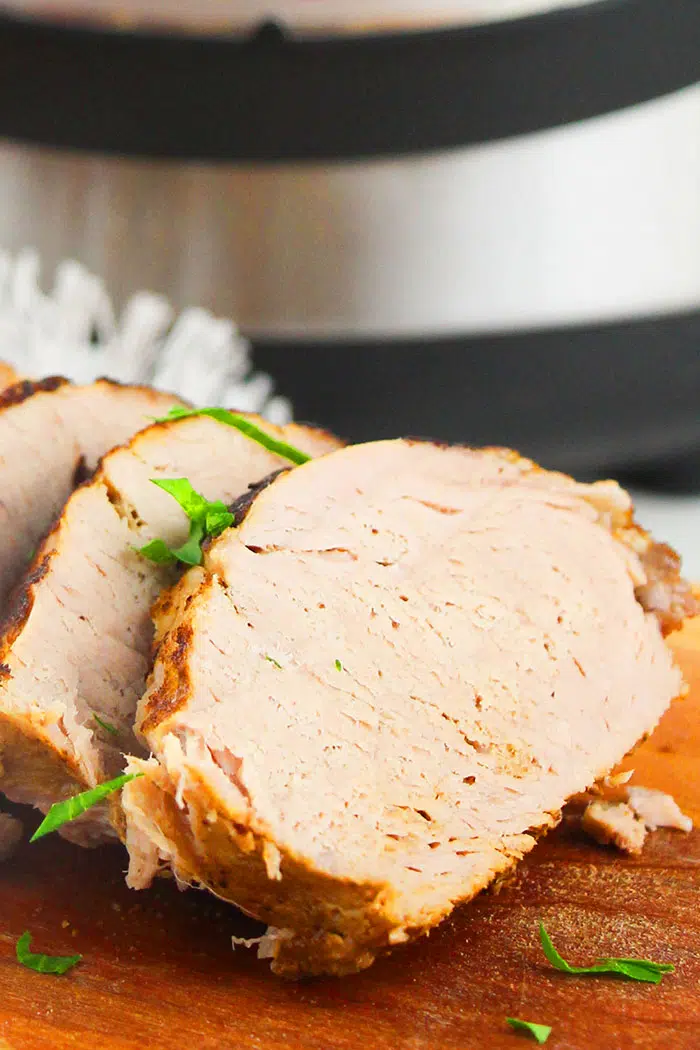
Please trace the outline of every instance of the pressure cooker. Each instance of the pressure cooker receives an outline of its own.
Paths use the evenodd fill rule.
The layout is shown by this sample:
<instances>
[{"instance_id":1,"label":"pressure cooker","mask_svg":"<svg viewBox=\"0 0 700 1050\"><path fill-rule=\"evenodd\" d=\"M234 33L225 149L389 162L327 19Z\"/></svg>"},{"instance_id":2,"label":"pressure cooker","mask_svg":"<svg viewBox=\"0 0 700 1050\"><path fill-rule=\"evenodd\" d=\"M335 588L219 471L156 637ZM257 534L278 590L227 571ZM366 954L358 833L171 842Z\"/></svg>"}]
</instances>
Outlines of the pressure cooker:
<instances>
[{"instance_id":1,"label":"pressure cooker","mask_svg":"<svg viewBox=\"0 0 700 1050\"><path fill-rule=\"evenodd\" d=\"M235 318L254 344L256 363L273 374L300 416L315 419L354 440L406 433L464 442L510 444L552 466L586 473L700 462L700 4L695 0L337 0L212 0L208 3L132 0L97 5L86 0L13 0L0 17L0 246L38 248L48 268L71 255L101 274L118 297L144 286L165 293L180 306L199 304Z\"/></svg>"}]
</instances>

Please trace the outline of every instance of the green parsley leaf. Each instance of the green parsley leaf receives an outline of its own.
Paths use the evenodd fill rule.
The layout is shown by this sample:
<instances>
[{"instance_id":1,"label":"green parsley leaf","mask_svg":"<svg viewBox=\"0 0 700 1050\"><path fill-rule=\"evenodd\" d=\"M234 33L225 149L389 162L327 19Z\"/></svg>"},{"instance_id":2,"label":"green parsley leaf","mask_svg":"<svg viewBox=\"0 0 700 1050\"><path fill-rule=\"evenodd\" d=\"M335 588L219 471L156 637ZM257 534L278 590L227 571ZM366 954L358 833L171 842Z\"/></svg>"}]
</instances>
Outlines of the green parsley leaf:
<instances>
[{"instance_id":1,"label":"green parsley leaf","mask_svg":"<svg viewBox=\"0 0 700 1050\"><path fill-rule=\"evenodd\" d=\"M94 719L100 727L112 735L117 736L118 732L117 728L110 723L101 719L97 714L93 713L93 717Z\"/></svg>"},{"instance_id":2,"label":"green parsley leaf","mask_svg":"<svg viewBox=\"0 0 700 1050\"><path fill-rule=\"evenodd\" d=\"M601 958L593 965L586 967L574 967L567 963L559 954L554 947L543 923L539 923L540 938L545 955L551 964L560 971L570 974L586 975L597 974L617 974L628 979L656 984L660 983L664 974L674 972L674 964L667 964L655 963L647 960L630 958Z\"/></svg>"},{"instance_id":3,"label":"green parsley leaf","mask_svg":"<svg viewBox=\"0 0 700 1050\"><path fill-rule=\"evenodd\" d=\"M150 479L152 483L172 496L191 519L205 516L204 515L208 501L199 493L193 487L187 478L165 478L161 479Z\"/></svg>"},{"instance_id":4,"label":"green parsley leaf","mask_svg":"<svg viewBox=\"0 0 700 1050\"><path fill-rule=\"evenodd\" d=\"M175 555L163 540L156 539L139 548L133 548L139 554L157 564L168 564L173 563L177 560Z\"/></svg>"},{"instance_id":5,"label":"green parsley leaf","mask_svg":"<svg viewBox=\"0 0 700 1050\"><path fill-rule=\"evenodd\" d=\"M275 659L269 655L266 654L264 659L274 665L278 669L282 670L282 665Z\"/></svg>"},{"instance_id":6,"label":"green parsley leaf","mask_svg":"<svg viewBox=\"0 0 700 1050\"><path fill-rule=\"evenodd\" d=\"M342 664L340 660L336 658L335 663L335 669L339 672L343 671L344 669Z\"/></svg>"},{"instance_id":7,"label":"green parsley leaf","mask_svg":"<svg viewBox=\"0 0 700 1050\"><path fill-rule=\"evenodd\" d=\"M552 1027L544 1025L513 1018L507 1017L506 1020L509 1026L514 1030L518 1032L522 1032L530 1035L541 1045L546 1043L552 1031Z\"/></svg>"},{"instance_id":8,"label":"green parsley leaf","mask_svg":"<svg viewBox=\"0 0 700 1050\"><path fill-rule=\"evenodd\" d=\"M207 416L219 422L233 427L271 452L296 464L300 465L308 461L311 457L295 447L287 443L274 438L252 422L245 416L223 408L213 407L197 409L186 409L174 406L166 416L158 418L156 422L161 423L183 418L201 416Z\"/></svg>"},{"instance_id":9,"label":"green parsley leaf","mask_svg":"<svg viewBox=\"0 0 700 1050\"><path fill-rule=\"evenodd\" d=\"M124 774L75 796L52 805L47 815L32 836L30 842L35 841L54 831L62 825L75 819L83 813L131 781L144 775L142 772L132 774Z\"/></svg>"},{"instance_id":10,"label":"green parsley leaf","mask_svg":"<svg viewBox=\"0 0 700 1050\"><path fill-rule=\"evenodd\" d=\"M179 561L187 565L200 565L202 561L201 543L207 537L216 537L234 523L234 517L222 501L209 501L194 489L189 480L185 478L151 479L152 483L165 491L175 499L190 519L190 527L188 539L182 546L172 549L161 539L156 539L138 549L138 553L158 564L169 564L175 561Z\"/></svg>"},{"instance_id":11,"label":"green parsley leaf","mask_svg":"<svg viewBox=\"0 0 700 1050\"><path fill-rule=\"evenodd\" d=\"M204 524L206 536L215 537L219 535L233 524L234 520L234 516L220 500L209 504L206 510Z\"/></svg>"},{"instance_id":12,"label":"green parsley leaf","mask_svg":"<svg viewBox=\"0 0 700 1050\"><path fill-rule=\"evenodd\" d=\"M82 959L82 955L78 954L70 956L51 956L44 954L35 954L30 951L31 937L30 932L25 932L19 939L16 946L16 956L18 961L27 968L39 973L62 975L75 966Z\"/></svg>"},{"instance_id":13,"label":"green parsley leaf","mask_svg":"<svg viewBox=\"0 0 700 1050\"><path fill-rule=\"evenodd\" d=\"M190 566L201 565L203 556L202 553L201 544L205 536L205 527L203 523L199 521L192 520L190 523L189 535L187 541L181 546L172 550L173 557L182 563Z\"/></svg>"}]
</instances>

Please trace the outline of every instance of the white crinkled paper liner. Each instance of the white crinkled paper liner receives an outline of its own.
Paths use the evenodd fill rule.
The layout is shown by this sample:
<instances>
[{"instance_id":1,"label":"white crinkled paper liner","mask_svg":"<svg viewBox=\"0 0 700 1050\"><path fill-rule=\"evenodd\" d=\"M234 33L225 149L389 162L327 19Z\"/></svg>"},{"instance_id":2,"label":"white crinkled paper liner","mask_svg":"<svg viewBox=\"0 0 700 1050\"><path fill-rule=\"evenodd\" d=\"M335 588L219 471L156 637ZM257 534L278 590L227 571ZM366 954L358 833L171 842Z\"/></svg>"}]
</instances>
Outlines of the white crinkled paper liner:
<instances>
[{"instance_id":1,"label":"white crinkled paper liner","mask_svg":"<svg viewBox=\"0 0 700 1050\"><path fill-rule=\"evenodd\" d=\"M40 262L37 254L29 249L14 257L0 250L0 359L11 365L21 376L36 378L58 374L84 385L103 375L127 383L142 383L177 394L197 405L221 405L243 411L257 412L279 425L292 419L292 406L286 398L274 395L272 379L264 373L253 373L249 344L240 335L233 321L216 318L199 307L185 310L178 316L164 297L145 291L135 293L118 315L102 281L77 262L65 260L57 267L52 291L46 294L40 287Z\"/></svg>"}]
</instances>

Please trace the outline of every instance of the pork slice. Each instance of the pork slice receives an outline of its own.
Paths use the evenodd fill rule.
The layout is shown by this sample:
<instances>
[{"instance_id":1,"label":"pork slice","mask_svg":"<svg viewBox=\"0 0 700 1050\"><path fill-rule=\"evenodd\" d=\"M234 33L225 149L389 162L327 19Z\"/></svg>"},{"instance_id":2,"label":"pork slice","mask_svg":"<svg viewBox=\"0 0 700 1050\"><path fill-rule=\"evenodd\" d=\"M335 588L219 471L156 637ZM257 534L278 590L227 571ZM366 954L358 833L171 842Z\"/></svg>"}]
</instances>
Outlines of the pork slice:
<instances>
[{"instance_id":1,"label":"pork slice","mask_svg":"<svg viewBox=\"0 0 700 1050\"><path fill-rule=\"evenodd\" d=\"M2 487L0 499L0 613L4 610L11 589L25 573L30 557L60 511L78 479L95 469L100 457L114 446L122 443L156 416L181 403L177 398L144 387L124 386L105 380L86 386L75 386L60 378L51 378L38 382L21 382L0 393L0 476Z\"/></svg>"},{"instance_id":2,"label":"pork slice","mask_svg":"<svg viewBox=\"0 0 700 1050\"><path fill-rule=\"evenodd\" d=\"M250 483L287 463L235 430L202 416L152 425L104 457L95 476L70 496L57 523L42 545L18 595L0 642L0 745L2 768L0 789L13 800L32 804L44 811L55 802L117 775L123 768L122 751L143 752L133 732L135 706L144 689L152 639L150 607L162 586L175 580L175 569L151 563L134 550L157 537L177 547L187 539L189 520L176 502L149 479L186 476L207 498L230 500ZM80 821L64 826L63 833L79 842L92 845L115 834L107 806L93 808ZM317 455L338 444L322 431L292 425L281 430L259 420L260 426Z\"/></svg>"},{"instance_id":3,"label":"pork slice","mask_svg":"<svg viewBox=\"0 0 700 1050\"><path fill-rule=\"evenodd\" d=\"M641 853L646 839L647 829L644 821L638 818L631 806L624 802L597 799L588 804L581 818L581 825L583 830L602 845L614 845L621 851L634 855Z\"/></svg>"},{"instance_id":4,"label":"pork slice","mask_svg":"<svg viewBox=\"0 0 700 1050\"><path fill-rule=\"evenodd\" d=\"M378 952L422 934L504 872L535 844L538 834L557 823L565 800L600 779L649 731L684 685L656 620L634 597L645 576L638 555L613 532L630 499L614 482L588 486L545 471L505 450L474 450L391 440L338 451L276 479L255 498L243 522L212 543L202 567L188 573L156 610L162 640L136 722L153 757L131 760L128 769L145 774L123 790L131 886L146 887L161 866L169 866L181 882L202 885L275 928L265 950L281 974L347 973L369 966Z\"/></svg>"},{"instance_id":5,"label":"pork slice","mask_svg":"<svg viewBox=\"0 0 700 1050\"><path fill-rule=\"evenodd\" d=\"M628 799L630 807L636 815L650 831L655 831L659 828L672 828L689 833L693 828L693 822L691 818L682 812L672 796L658 790L646 788L639 785L631 785L628 790Z\"/></svg>"}]
</instances>

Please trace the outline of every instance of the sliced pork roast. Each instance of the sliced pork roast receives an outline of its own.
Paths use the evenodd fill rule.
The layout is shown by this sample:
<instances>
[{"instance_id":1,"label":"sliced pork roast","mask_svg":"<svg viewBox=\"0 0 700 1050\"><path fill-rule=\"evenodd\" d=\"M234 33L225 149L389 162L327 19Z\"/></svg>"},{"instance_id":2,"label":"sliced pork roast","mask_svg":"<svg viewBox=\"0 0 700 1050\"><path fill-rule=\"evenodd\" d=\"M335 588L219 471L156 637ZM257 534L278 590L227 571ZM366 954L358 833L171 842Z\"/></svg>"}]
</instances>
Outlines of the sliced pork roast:
<instances>
[{"instance_id":1,"label":"sliced pork roast","mask_svg":"<svg viewBox=\"0 0 700 1050\"><path fill-rule=\"evenodd\" d=\"M144 773L123 790L132 887L144 887L167 864L184 883L200 884L274 927L261 946L281 974L347 973L369 966L378 952L425 932L515 863L558 819L565 800L606 774L656 722L683 685L657 620L634 596L648 582L638 552L652 544L632 523L629 497L612 481L588 486L543 470L505 450L468 450L405 440L349 447L280 476L255 497L244 520L211 544L202 568L192 569L155 607L161 644L137 723L153 757L129 762L130 771ZM692 598L686 590L684 611L692 612Z\"/></svg>"},{"instance_id":2,"label":"sliced pork roast","mask_svg":"<svg viewBox=\"0 0 700 1050\"><path fill-rule=\"evenodd\" d=\"M207 498L229 500L269 472L289 464L234 429L206 417L191 417L150 426L126 445L107 454L92 479L72 493L56 525L41 546L11 610L0 645L0 730L1 790L14 801L30 803L45 811L52 803L119 774L123 766L122 752L139 748L132 731L136 704L144 691L152 638L150 607L162 587L175 579L175 569L150 563L134 549L158 537L177 547L188 538L188 519L174 499L149 480L186 476ZM106 806L90 810L81 820L63 827L66 836L91 845L114 833ZM258 421L273 436L281 434L309 454L321 454L338 443L321 431L291 425L282 430Z\"/></svg>"},{"instance_id":3,"label":"sliced pork roast","mask_svg":"<svg viewBox=\"0 0 700 1050\"><path fill-rule=\"evenodd\" d=\"M39 542L57 516L81 475L94 469L103 454L147 425L149 419L165 413L171 406L182 403L176 398L144 387L124 386L105 380L86 386L76 386L56 377L37 382L23 381L0 393L0 482L2 489L0 508L0 614L4 609L10 590L23 575Z\"/></svg>"}]
</instances>

